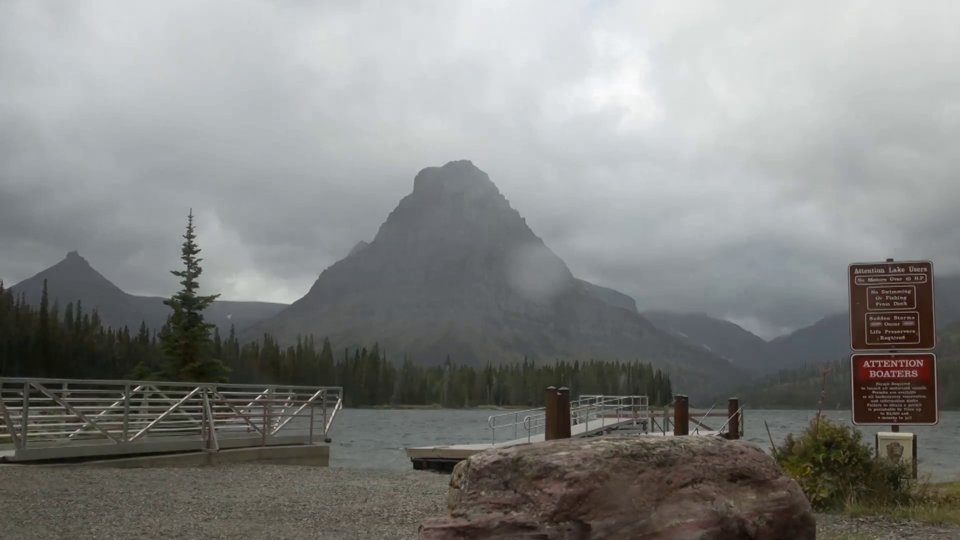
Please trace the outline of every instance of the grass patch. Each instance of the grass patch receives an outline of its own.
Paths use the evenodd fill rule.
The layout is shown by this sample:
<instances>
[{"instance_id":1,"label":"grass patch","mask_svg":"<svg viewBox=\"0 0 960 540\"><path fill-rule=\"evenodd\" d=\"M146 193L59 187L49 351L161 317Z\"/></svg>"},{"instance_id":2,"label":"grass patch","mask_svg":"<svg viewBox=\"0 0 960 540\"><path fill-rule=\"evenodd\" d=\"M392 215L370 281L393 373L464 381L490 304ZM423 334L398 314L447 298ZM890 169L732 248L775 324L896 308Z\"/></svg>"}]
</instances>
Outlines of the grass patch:
<instances>
[{"instance_id":1,"label":"grass patch","mask_svg":"<svg viewBox=\"0 0 960 540\"><path fill-rule=\"evenodd\" d=\"M952 482L936 484L922 483L913 486L910 501L902 504L867 504L863 502L848 502L844 508L844 513L858 517L880 515L898 520L922 522L930 524L960 526L960 482Z\"/></svg>"},{"instance_id":2,"label":"grass patch","mask_svg":"<svg viewBox=\"0 0 960 540\"><path fill-rule=\"evenodd\" d=\"M870 535L858 533L850 533L828 534L825 535L818 532L817 537L826 540L875 540L875 535Z\"/></svg>"}]
</instances>

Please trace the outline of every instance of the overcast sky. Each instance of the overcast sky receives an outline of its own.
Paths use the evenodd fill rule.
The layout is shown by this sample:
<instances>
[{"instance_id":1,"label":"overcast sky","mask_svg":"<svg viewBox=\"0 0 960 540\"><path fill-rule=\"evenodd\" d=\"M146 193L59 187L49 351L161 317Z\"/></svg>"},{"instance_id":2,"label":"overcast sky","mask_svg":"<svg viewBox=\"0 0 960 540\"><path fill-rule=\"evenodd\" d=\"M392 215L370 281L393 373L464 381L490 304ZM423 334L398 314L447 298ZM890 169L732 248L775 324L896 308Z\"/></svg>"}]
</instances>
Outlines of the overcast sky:
<instances>
[{"instance_id":1,"label":"overcast sky","mask_svg":"<svg viewBox=\"0 0 960 540\"><path fill-rule=\"evenodd\" d=\"M614 1L474 2L87 1L2 0L0 4L0 278L17 283L76 250L127 292L169 295L177 286L173 275L188 207L197 215L205 285L225 298L294 301L306 292L319 273L361 240L370 240L422 168L467 158L486 171L530 225L578 276L634 295L641 309L699 310L736 321L768 337L846 307L846 265L853 261L932 258L938 275L960 272L960 2L618 2Z\"/></svg>"}]
</instances>

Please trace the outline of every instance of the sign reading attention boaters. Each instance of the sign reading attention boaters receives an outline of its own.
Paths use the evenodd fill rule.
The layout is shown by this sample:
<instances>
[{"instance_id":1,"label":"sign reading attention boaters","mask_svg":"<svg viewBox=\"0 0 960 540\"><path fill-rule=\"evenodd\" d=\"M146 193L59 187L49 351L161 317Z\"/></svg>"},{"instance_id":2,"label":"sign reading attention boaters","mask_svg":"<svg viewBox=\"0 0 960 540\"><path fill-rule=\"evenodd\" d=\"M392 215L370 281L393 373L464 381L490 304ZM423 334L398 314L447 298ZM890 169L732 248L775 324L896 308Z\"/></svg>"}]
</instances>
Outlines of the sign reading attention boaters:
<instances>
[{"instance_id":1,"label":"sign reading attention boaters","mask_svg":"<svg viewBox=\"0 0 960 540\"><path fill-rule=\"evenodd\" d=\"M934 314L933 273L932 263L928 261L903 262L857 263L849 265L850 323L851 345L854 351L885 350L930 350L934 348L936 339Z\"/></svg>"},{"instance_id":2,"label":"sign reading attention boaters","mask_svg":"<svg viewBox=\"0 0 960 540\"><path fill-rule=\"evenodd\" d=\"M855 425L935 425L938 421L936 370L936 359L933 353L902 353L898 354L853 354L851 358L851 378L853 402L852 420Z\"/></svg>"}]
</instances>

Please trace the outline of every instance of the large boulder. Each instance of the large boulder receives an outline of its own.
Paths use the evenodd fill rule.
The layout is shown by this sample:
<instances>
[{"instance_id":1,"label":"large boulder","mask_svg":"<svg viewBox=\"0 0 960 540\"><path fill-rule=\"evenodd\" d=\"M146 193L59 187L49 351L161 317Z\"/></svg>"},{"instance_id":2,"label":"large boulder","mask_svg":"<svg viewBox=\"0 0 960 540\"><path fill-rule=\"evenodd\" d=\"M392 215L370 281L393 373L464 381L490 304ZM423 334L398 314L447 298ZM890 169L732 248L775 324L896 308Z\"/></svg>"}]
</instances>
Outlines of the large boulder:
<instances>
[{"instance_id":1,"label":"large boulder","mask_svg":"<svg viewBox=\"0 0 960 540\"><path fill-rule=\"evenodd\" d=\"M637 538L650 539L815 539L815 521L810 505L798 485L781 471L774 461L757 447L745 442L705 436L669 437L608 436L599 438L558 440L486 451L458 464L451 476L448 504L449 516L425 519L420 528L421 540L516 538L565 539Z\"/></svg>"}]
</instances>

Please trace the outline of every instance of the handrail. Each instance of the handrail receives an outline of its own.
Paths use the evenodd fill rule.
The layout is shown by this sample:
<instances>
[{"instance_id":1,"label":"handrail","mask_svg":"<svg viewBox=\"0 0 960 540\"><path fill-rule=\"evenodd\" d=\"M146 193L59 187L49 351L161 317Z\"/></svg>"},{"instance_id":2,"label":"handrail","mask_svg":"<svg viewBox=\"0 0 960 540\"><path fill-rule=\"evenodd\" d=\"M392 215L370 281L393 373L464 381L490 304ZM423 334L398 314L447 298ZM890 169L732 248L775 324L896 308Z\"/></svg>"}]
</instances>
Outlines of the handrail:
<instances>
[{"instance_id":1,"label":"handrail","mask_svg":"<svg viewBox=\"0 0 960 540\"><path fill-rule=\"evenodd\" d=\"M640 412L649 429L649 401L647 396L640 395L622 396L598 395L582 395L570 403L570 417L572 425L586 423L588 432L591 422L599 420L601 429L607 426L607 415L614 415L618 424L623 422L625 412L629 411L635 425L640 418ZM512 440L525 439L529 442L535 434L540 433L545 426L546 408L536 408L504 413L488 417L488 427L491 431L491 445L497 445L497 430L513 428ZM501 419L512 420L500 424Z\"/></svg>"},{"instance_id":2,"label":"handrail","mask_svg":"<svg viewBox=\"0 0 960 540\"><path fill-rule=\"evenodd\" d=\"M727 428L731 420L736 416L742 414L743 408L742 404L734 413L733 415L729 415L724 423L720 427L717 431L718 433L722 433L724 428ZM741 421L741 430L743 425Z\"/></svg>"},{"instance_id":3,"label":"handrail","mask_svg":"<svg viewBox=\"0 0 960 540\"><path fill-rule=\"evenodd\" d=\"M3 382L38 383L47 386L51 383L76 383L88 385L154 385L158 384L168 387L178 387L217 386L228 386L232 388L251 389L278 388L300 390L317 390L318 386L275 384L229 383L186 382L180 381L159 381L125 380L88 379L33 378L29 377L0 377ZM330 386L323 388L338 389L343 388Z\"/></svg>"},{"instance_id":4,"label":"handrail","mask_svg":"<svg viewBox=\"0 0 960 540\"><path fill-rule=\"evenodd\" d=\"M343 387L164 382L160 381L112 381L98 380L0 377L0 451L13 448L15 460L43 454L44 459L51 457L73 457L81 446L85 455L97 454L91 447L102 447L102 453L119 453L107 447L122 448L135 452L148 452L150 448L175 446L179 449L254 446L270 444L312 444L314 433L321 431L326 441L338 412L343 408Z\"/></svg>"}]
</instances>

